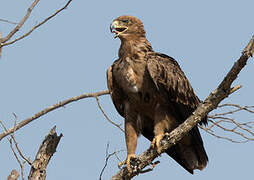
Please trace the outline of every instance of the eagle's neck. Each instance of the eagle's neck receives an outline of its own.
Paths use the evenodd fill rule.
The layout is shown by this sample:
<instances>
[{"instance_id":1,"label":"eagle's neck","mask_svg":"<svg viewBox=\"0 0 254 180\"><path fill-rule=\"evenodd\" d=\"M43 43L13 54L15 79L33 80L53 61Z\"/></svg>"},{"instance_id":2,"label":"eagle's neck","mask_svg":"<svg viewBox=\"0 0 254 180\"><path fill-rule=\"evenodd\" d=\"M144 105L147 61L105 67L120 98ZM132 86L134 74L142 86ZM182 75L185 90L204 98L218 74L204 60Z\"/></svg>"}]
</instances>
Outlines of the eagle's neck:
<instances>
[{"instance_id":1,"label":"eagle's neck","mask_svg":"<svg viewBox=\"0 0 254 180\"><path fill-rule=\"evenodd\" d=\"M141 38L129 39L121 39L121 45L118 53L119 57L119 58L124 59L127 57L131 58L132 59L137 59L135 60L141 59L145 56L147 52L149 52L153 51L151 46L148 40L144 37L139 37Z\"/></svg>"}]
</instances>

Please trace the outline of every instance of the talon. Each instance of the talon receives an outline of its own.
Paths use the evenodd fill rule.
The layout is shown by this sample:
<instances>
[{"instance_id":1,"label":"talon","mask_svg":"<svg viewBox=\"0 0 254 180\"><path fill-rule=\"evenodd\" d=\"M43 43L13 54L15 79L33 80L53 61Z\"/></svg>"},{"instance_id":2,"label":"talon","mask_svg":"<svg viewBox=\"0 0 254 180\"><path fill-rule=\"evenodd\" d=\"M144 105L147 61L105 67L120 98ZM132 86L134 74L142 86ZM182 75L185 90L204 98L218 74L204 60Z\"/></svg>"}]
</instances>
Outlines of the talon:
<instances>
[{"instance_id":1,"label":"talon","mask_svg":"<svg viewBox=\"0 0 254 180\"><path fill-rule=\"evenodd\" d=\"M130 163L131 159L136 157L136 155L134 154L129 154L128 156L127 154L126 164L128 171L128 172L132 172L131 164Z\"/></svg>"},{"instance_id":2,"label":"talon","mask_svg":"<svg viewBox=\"0 0 254 180\"><path fill-rule=\"evenodd\" d=\"M156 136L155 136L151 143L151 145L154 149L156 146L156 150L158 154L161 154L161 148L160 141L163 139L164 135L165 134L160 134Z\"/></svg>"},{"instance_id":3,"label":"talon","mask_svg":"<svg viewBox=\"0 0 254 180\"><path fill-rule=\"evenodd\" d=\"M126 160L123 161L118 163L118 168L121 168L125 163L126 165Z\"/></svg>"},{"instance_id":4,"label":"talon","mask_svg":"<svg viewBox=\"0 0 254 180\"><path fill-rule=\"evenodd\" d=\"M127 155L127 156L126 160L123 161L118 163L118 167L120 168L122 166L126 164L126 165L128 172L132 172L132 170L130 162L132 158L136 158L136 155L134 154L131 154Z\"/></svg>"}]
</instances>

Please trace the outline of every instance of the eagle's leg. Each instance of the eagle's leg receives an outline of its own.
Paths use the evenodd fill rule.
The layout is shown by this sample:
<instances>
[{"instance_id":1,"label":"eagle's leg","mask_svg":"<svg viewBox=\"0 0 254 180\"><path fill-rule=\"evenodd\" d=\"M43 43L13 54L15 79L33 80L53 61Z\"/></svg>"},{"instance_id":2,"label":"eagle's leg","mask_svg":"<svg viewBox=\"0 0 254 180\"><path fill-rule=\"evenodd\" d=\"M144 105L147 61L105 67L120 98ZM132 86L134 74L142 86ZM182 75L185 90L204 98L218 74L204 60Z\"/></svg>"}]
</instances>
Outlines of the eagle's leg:
<instances>
[{"instance_id":1,"label":"eagle's leg","mask_svg":"<svg viewBox=\"0 0 254 180\"><path fill-rule=\"evenodd\" d=\"M137 140L138 134L135 128L135 127L132 122L125 119L125 135L127 150L127 157L125 161L119 163L118 166L123 166L121 165L126 164L128 171L131 172L132 170L130 163L131 159L136 157L135 153L137 144Z\"/></svg>"},{"instance_id":2,"label":"eagle's leg","mask_svg":"<svg viewBox=\"0 0 254 180\"><path fill-rule=\"evenodd\" d=\"M166 123L165 120L162 120L158 122L155 122L154 131L155 136L152 141L151 145L153 148L156 147L157 153L160 154L161 154L161 147L160 142L163 138L164 137L165 123Z\"/></svg>"},{"instance_id":3,"label":"eagle's leg","mask_svg":"<svg viewBox=\"0 0 254 180\"><path fill-rule=\"evenodd\" d=\"M157 153L160 154L161 154L161 145L160 143L163 138L165 134L165 133L169 127L169 123L167 114L163 110L163 109L159 107L161 106L157 106L155 113L154 120L154 133L155 137L153 139L151 143L151 145L153 148L156 147Z\"/></svg>"},{"instance_id":4,"label":"eagle's leg","mask_svg":"<svg viewBox=\"0 0 254 180\"><path fill-rule=\"evenodd\" d=\"M164 134L158 134L160 135L156 135L152 141L151 145L153 148L156 147L157 153L160 154L161 154L160 140L161 142L162 138L163 140Z\"/></svg>"}]
</instances>

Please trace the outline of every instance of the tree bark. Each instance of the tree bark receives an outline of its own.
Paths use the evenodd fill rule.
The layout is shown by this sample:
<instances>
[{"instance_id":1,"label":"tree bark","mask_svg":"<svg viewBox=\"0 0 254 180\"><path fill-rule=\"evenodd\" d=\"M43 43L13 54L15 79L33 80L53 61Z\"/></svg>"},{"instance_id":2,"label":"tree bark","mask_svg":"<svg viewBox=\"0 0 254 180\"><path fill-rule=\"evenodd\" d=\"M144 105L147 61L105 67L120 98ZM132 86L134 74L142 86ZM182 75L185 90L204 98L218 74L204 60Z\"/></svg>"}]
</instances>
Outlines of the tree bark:
<instances>
[{"instance_id":1,"label":"tree bark","mask_svg":"<svg viewBox=\"0 0 254 180\"><path fill-rule=\"evenodd\" d=\"M56 151L56 149L60 140L63 135L57 136L56 130L56 126L54 126L50 131L43 141L31 166L30 172L28 178L30 180L45 180L46 178L46 168L51 158Z\"/></svg>"}]
</instances>

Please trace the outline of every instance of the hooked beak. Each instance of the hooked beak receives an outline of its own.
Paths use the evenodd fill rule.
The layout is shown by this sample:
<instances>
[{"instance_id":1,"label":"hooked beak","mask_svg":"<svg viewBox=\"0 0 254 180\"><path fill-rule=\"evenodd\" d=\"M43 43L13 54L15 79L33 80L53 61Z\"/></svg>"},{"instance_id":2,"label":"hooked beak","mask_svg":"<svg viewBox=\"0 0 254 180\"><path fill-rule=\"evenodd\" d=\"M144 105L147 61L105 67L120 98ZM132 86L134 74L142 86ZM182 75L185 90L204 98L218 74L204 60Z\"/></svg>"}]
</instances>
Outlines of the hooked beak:
<instances>
[{"instance_id":1,"label":"hooked beak","mask_svg":"<svg viewBox=\"0 0 254 180\"><path fill-rule=\"evenodd\" d=\"M112 22L110 26L110 29L111 33L115 33L114 38L120 37L118 36L120 35L128 28L120 25L119 26L119 21L116 20Z\"/></svg>"}]
</instances>

